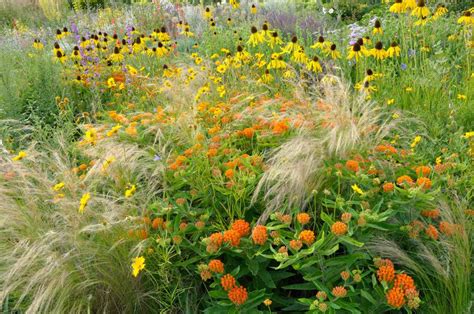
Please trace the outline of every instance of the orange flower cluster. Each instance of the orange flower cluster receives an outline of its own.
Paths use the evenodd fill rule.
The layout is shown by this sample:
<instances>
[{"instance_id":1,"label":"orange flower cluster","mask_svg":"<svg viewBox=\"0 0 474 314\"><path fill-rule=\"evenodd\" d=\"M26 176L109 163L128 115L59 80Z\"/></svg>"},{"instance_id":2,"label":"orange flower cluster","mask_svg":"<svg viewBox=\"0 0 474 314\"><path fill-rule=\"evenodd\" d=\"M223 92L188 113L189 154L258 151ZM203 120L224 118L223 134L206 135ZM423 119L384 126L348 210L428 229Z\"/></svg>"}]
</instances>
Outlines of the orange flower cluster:
<instances>
[{"instance_id":1,"label":"orange flower cluster","mask_svg":"<svg viewBox=\"0 0 474 314\"><path fill-rule=\"evenodd\" d=\"M425 230L426 235L434 240L438 240L439 236L438 229L437 231L436 227L430 224Z\"/></svg>"},{"instance_id":2,"label":"orange flower cluster","mask_svg":"<svg viewBox=\"0 0 474 314\"><path fill-rule=\"evenodd\" d=\"M395 186L394 185L393 183L389 182L385 182L382 187L384 192L386 192L386 193L394 191Z\"/></svg>"},{"instance_id":3,"label":"orange flower cluster","mask_svg":"<svg viewBox=\"0 0 474 314\"><path fill-rule=\"evenodd\" d=\"M234 221L234 222L231 227L231 229L237 231L240 235L242 237L249 235L250 231L250 224L244 220L242 219L241 219Z\"/></svg>"},{"instance_id":4,"label":"orange flower cluster","mask_svg":"<svg viewBox=\"0 0 474 314\"><path fill-rule=\"evenodd\" d=\"M226 243L227 243L231 246L235 247L239 245L241 237L239 232L235 230L231 229L232 230L227 230L225 231L223 236L225 244Z\"/></svg>"},{"instance_id":5,"label":"orange flower cluster","mask_svg":"<svg viewBox=\"0 0 474 314\"><path fill-rule=\"evenodd\" d=\"M390 282L394 280L395 276L395 270L393 266L394 265L383 265L378 269L377 274L379 281L381 281Z\"/></svg>"},{"instance_id":6,"label":"orange flower cluster","mask_svg":"<svg viewBox=\"0 0 474 314\"><path fill-rule=\"evenodd\" d=\"M419 166L415 168L415 170L416 174L421 177L422 176L426 177L427 176L431 173L431 168L427 166Z\"/></svg>"},{"instance_id":7,"label":"orange flower cluster","mask_svg":"<svg viewBox=\"0 0 474 314\"><path fill-rule=\"evenodd\" d=\"M302 230L299 236L299 240L300 240L305 244L309 246L315 241L315 235L313 231L309 230Z\"/></svg>"},{"instance_id":8,"label":"orange flower cluster","mask_svg":"<svg viewBox=\"0 0 474 314\"><path fill-rule=\"evenodd\" d=\"M216 273L223 273L224 271L224 265L221 260L216 259L214 259L210 261L208 265L210 271Z\"/></svg>"},{"instance_id":9,"label":"orange flower cluster","mask_svg":"<svg viewBox=\"0 0 474 314\"><path fill-rule=\"evenodd\" d=\"M402 289L395 287L394 287L387 292L386 297L387 302L391 307L399 309L400 308L405 304L405 299L404 294Z\"/></svg>"},{"instance_id":10,"label":"orange flower cluster","mask_svg":"<svg viewBox=\"0 0 474 314\"><path fill-rule=\"evenodd\" d=\"M421 187L425 190L427 190L431 188L432 186L432 182L429 178L423 177L419 177L416 182L417 186Z\"/></svg>"},{"instance_id":11,"label":"orange flower cluster","mask_svg":"<svg viewBox=\"0 0 474 314\"><path fill-rule=\"evenodd\" d=\"M354 160L348 160L346 163L346 168L354 172L358 172L360 168L359 166L359 162L358 162Z\"/></svg>"},{"instance_id":12,"label":"orange flower cluster","mask_svg":"<svg viewBox=\"0 0 474 314\"><path fill-rule=\"evenodd\" d=\"M309 223L309 222L311 218L309 214L305 213L300 213L298 214L297 215L297 220L300 224L304 225L308 223Z\"/></svg>"},{"instance_id":13,"label":"orange flower cluster","mask_svg":"<svg viewBox=\"0 0 474 314\"><path fill-rule=\"evenodd\" d=\"M421 211L421 215L428 218L438 218L440 215L440 210L438 209L434 209L432 210L423 210Z\"/></svg>"},{"instance_id":14,"label":"orange flower cluster","mask_svg":"<svg viewBox=\"0 0 474 314\"><path fill-rule=\"evenodd\" d=\"M337 298L342 298L346 296L347 294L347 289L342 286L337 286L332 289L332 294Z\"/></svg>"},{"instance_id":15,"label":"orange flower cluster","mask_svg":"<svg viewBox=\"0 0 474 314\"><path fill-rule=\"evenodd\" d=\"M340 236L346 234L348 230L348 225L340 221L336 221L331 227L331 232L336 235Z\"/></svg>"},{"instance_id":16,"label":"orange flower cluster","mask_svg":"<svg viewBox=\"0 0 474 314\"><path fill-rule=\"evenodd\" d=\"M297 251L300 250L303 244L302 241L298 240L292 240L289 242L290 248Z\"/></svg>"},{"instance_id":17,"label":"orange flower cluster","mask_svg":"<svg viewBox=\"0 0 474 314\"><path fill-rule=\"evenodd\" d=\"M232 303L233 303L236 305L241 305L245 303L248 298L248 296L246 288L242 287L239 287L235 286L228 292L228 296Z\"/></svg>"},{"instance_id":18,"label":"orange flower cluster","mask_svg":"<svg viewBox=\"0 0 474 314\"><path fill-rule=\"evenodd\" d=\"M376 259L375 264L378 268L377 275L379 280L387 282L389 284L393 281L393 286L386 292L386 300L388 305L394 308L399 309L407 304L410 309L416 309L419 305L421 301L413 279L412 277L406 274L402 273L395 275L395 272L393 264L389 259Z\"/></svg>"},{"instance_id":19,"label":"orange flower cluster","mask_svg":"<svg viewBox=\"0 0 474 314\"><path fill-rule=\"evenodd\" d=\"M225 291L228 291L232 289L236 286L236 281L234 277L230 274L225 274L221 279L221 285Z\"/></svg>"},{"instance_id":20,"label":"orange flower cluster","mask_svg":"<svg viewBox=\"0 0 474 314\"><path fill-rule=\"evenodd\" d=\"M252 238L254 243L260 245L264 245L268 238L267 229L266 227L261 225L258 225L254 227L252 234Z\"/></svg>"},{"instance_id":21,"label":"orange flower cluster","mask_svg":"<svg viewBox=\"0 0 474 314\"><path fill-rule=\"evenodd\" d=\"M410 176L406 175L404 175L397 178L397 184L401 186L407 184L405 185L412 186L414 183L413 179Z\"/></svg>"},{"instance_id":22,"label":"orange flower cluster","mask_svg":"<svg viewBox=\"0 0 474 314\"><path fill-rule=\"evenodd\" d=\"M378 145L377 147L376 145L375 151L378 152L384 153L388 155L395 154L397 154L397 151L393 146L389 145Z\"/></svg>"},{"instance_id":23,"label":"orange flower cluster","mask_svg":"<svg viewBox=\"0 0 474 314\"><path fill-rule=\"evenodd\" d=\"M341 219L345 224L349 223L352 217L352 214L347 212L345 212L341 214Z\"/></svg>"}]
</instances>

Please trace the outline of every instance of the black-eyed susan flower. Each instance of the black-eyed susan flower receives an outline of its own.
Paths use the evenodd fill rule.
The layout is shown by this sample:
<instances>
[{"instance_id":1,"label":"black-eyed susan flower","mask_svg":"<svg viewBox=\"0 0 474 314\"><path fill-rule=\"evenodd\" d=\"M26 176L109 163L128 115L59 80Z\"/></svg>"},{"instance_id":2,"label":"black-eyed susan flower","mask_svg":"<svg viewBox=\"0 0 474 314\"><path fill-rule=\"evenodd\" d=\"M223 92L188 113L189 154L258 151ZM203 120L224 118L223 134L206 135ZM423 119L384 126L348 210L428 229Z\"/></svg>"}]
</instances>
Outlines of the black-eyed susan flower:
<instances>
[{"instance_id":1,"label":"black-eyed susan flower","mask_svg":"<svg viewBox=\"0 0 474 314\"><path fill-rule=\"evenodd\" d=\"M361 49L361 46L356 41L356 43L350 47L349 55L348 53L347 59L355 59L357 63L362 56L363 56Z\"/></svg>"},{"instance_id":2,"label":"black-eyed susan flower","mask_svg":"<svg viewBox=\"0 0 474 314\"><path fill-rule=\"evenodd\" d=\"M240 2L237 0L229 0L229 4L231 5L233 9L238 9L240 6Z\"/></svg>"},{"instance_id":3,"label":"black-eyed susan flower","mask_svg":"<svg viewBox=\"0 0 474 314\"><path fill-rule=\"evenodd\" d=\"M262 30L260 31L261 33L264 37L265 38L270 36L271 32L269 29L269 25L268 22L265 21L262 25Z\"/></svg>"},{"instance_id":4,"label":"black-eyed susan flower","mask_svg":"<svg viewBox=\"0 0 474 314\"><path fill-rule=\"evenodd\" d=\"M299 51L301 47L298 43L298 39L297 36L293 36L291 40L282 50L286 53L292 53L295 51Z\"/></svg>"},{"instance_id":5,"label":"black-eyed susan flower","mask_svg":"<svg viewBox=\"0 0 474 314\"><path fill-rule=\"evenodd\" d=\"M43 44L39 39L35 39L33 43L33 48L37 49L35 50L40 50L44 49L44 45Z\"/></svg>"},{"instance_id":6,"label":"black-eyed susan flower","mask_svg":"<svg viewBox=\"0 0 474 314\"><path fill-rule=\"evenodd\" d=\"M70 57L71 59L77 61L77 60L81 60L81 55L79 49L78 45L77 47L76 45L73 49L73 50Z\"/></svg>"},{"instance_id":7,"label":"black-eyed susan flower","mask_svg":"<svg viewBox=\"0 0 474 314\"><path fill-rule=\"evenodd\" d=\"M341 55L339 51L337 51L337 47L336 44L331 44L330 48L326 50L326 53L329 57L330 55L332 59L338 59L342 56Z\"/></svg>"},{"instance_id":8,"label":"black-eyed susan flower","mask_svg":"<svg viewBox=\"0 0 474 314\"><path fill-rule=\"evenodd\" d=\"M267 69L261 77L262 78L258 81L265 83L269 83L273 81L274 77L271 75L269 70Z\"/></svg>"},{"instance_id":9,"label":"black-eyed susan flower","mask_svg":"<svg viewBox=\"0 0 474 314\"><path fill-rule=\"evenodd\" d=\"M319 58L316 56L313 57L313 58L306 62L306 66L307 70L317 73L320 72L322 72L322 68L319 62Z\"/></svg>"},{"instance_id":10,"label":"black-eyed susan flower","mask_svg":"<svg viewBox=\"0 0 474 314\"><path fill-rule=\"evenodd\" d=\"M405 4L403 0L395 0L395 2L389 9L390 12L398 14L403 13L404 13L406 8Z\"/></svg>"},{"instance_id":11,"label":"black-eyed susan flower","mask_svg":"<svg viewBox=\"0 0 474 314\"><path fill-rule=\"evenodd\" d=\"M426 17L428 16L430 12L428 7L426 5L424 0L418 0L415 8L412 10L411 15L414 16L415 16L421 19L421 18Z\"/></svg>"},{"instance_id":12,"label":"black-eyed susan flower","mask_svg":"<svg viewBox=\"0 0 474 314\"><path fill-rule=\"evenodd\" d=\"M164 44L162 42L158 42L158 44L155 52L156 56L161 57L167 54L168 52L168 48L166 48Z\"/></svg>"},{"instance_id":13,"label":"black-eyed susan flower","mask_svg":"<svg viewBox=\"0 0 474 314\"><path fill-rule=\"evenodd\" d=\"M391 58L394 57L398 57L400 56L400 52L401 50L397 42L392 42L390 46L387 50L387 56Z\"/></svg>"},{"instance_id":14,"label":"black-eyed susan flower","mask_svg":"<svg viewBox=\"0 0 474 314\"><path fill-rule=\"evenodd\" d=\"M160 30L157 35L157 39L162 42L164 43L168 43L171 39L170 35L168 34L165 26L162 26Z\"/></svg>"},{"instance_id":15,"label":"black-eyed susan flower","mask_svg":"<svg viewBox=\"0 0 474 314\"><path fill-rule=\"evenodd\" d=\"M448 10L444 4L438 4L438 5L434 13L433 14L433 19L435 20L444 15L448 13Z\"/></svg>"},{"instance_id":16,"label":"black-eyed susan flower","mask_svg":"<svg viewBox=\"0 0 474 314\"><path fill-rule=\"evenodd\" d=\"M250 11L250 13L254 15L257 14L257 8L255 4L252 4Z\"/></svg>"},{"instance_id":17,"label":"black-eyed susan flower","mask_svg":"<svg viewBox=\"0 0 474 314\"><path fill-rule=\"evenodd\" d=\"M407 10L411 10L415 8L416 8L417 4L417 1L415 0L403 0L404 5Z\"/></svg>"},{"instance_id":18,"label":"black-eyed susan flower","mask_svg":"<svg viewBox=\"0 0 474 314\"><path fill-rule=\"evenodd\" d=\"M426 25L426 24L429 20L429 18L427 17L422 17L422 18L418 20L413 24L416 26L422 26Z\"/></svg>"},{"instance_id":19,"label":"black-eyed susan flower","mask_svg":"<svg viewBox=\"0 0 474 314\"><path fill-rule=\"evenodd\" d=\"M261 43L263 43L265 38L264 37L262 33L258 32L257 28L254 26L252 26L251 29L251 34L247 43L255 47Z\"/></svg>"},{"instance_id":20,"label":"black-eyed susan flower","mask_svg":"<svg viewBox=\"0 0 474 314\"><path fill-rule=\"evenodd\" d=\"M57 50L56 53L55 58L56 56L56 60L63 64L65 63L67 58L65 54L64 54L59 50Z\"/></svg>"},{"instance_id":21,"label":"black-eyed susan flower","mask_svg":"<svg viewBox=\"0 0 474 314\"><path fill-rule=\"evenodd\" d=\"M319 36L317 41L311 46L310 47L314 49L318 49L322 50L326 49L331 46L332 43L328 41L327 42L323 36Z\"/></svg>"},{"instance_id":22,"label":"black-eyed susan flower","mask_svg":"<svg viewBox=\"0 0 474 314\"><path fill-rule=\"evenodd\" d=\"M384 50L382 42L381 43L380 41L375 44L375 47L370 50L371 55L377 59L378 60L382 60L386 58L387 56L387 52Z\"/></svg>"},{"instance_id":23,"label":"black-eyed susan flower","mask_svg":"<svg viewBox=\"0 0 474 314\"><path fill-rule=\"evenodd\" d=\"M291 59L296 62L299 63L306 63L306 62L308 58L304 51L304 49L305 48L301 47L299 49L294 51L292 56Z\"/></svg>"},{"instance_id":24,"label":"black-eyed susan flower","mask_svg":"<svg viewBox=\"0 0 474 314\"><path fill-rule=\"evenodd\" d=\"M372 33L373 34L375 35L378 34L382 35L383 33L383 31L380 20L377 19L374 24L374 27Z\"/></svg>"},{"instance_id":25,"label":"black-eyed susan flower","mask_svg":"<svg viewBox=\"0 0 474 314\"><path fill-rule=\"evenodd\" d=\"M272 31L270 35L269 34L268 42L269 46L273 49L276 46L278 46L282 44L283 42L279 37L277 31Z\"/></svg>"},{"instance_id":26,"label":"black-eyed susan flower","mask_svg":"<svg viewBox=\"0 0 474 314\"><path fill-rule=\"evenodd\" d=\"M473 25L474 23L474 18L469 10L468 10L463 13L463 14L457 21L458 24L469 25Z\"/></svg>"},{"instance_id":27,"label":"black-eyed susan flower","mask_svg":"<svg viewBox=\"0 0 474 314\"><path fill-rule=\"evenodd\" d=\"M382 77L382 74L373 72L373 70L371 69L367 69L365 79L364 77L364 81L369 81L369 82L374 80L380 77Z\"/></svg>"},{"instance_id":28,"label":"black-eyed susan flower","mask_svg":"<svg viewBox=\"0 0 474 314\"><path fill-rule=\"evenodd\" d=\"M377 87L370 84L369 81L365 81L363 84L359 83L358 82L355 86L355 90L356 89L367 94L367 95L370 100L370 94L377 91Z\"/></svg>"},{"instance_id":29,"label":"black-eyed susan flower","mask_svg":"<svg viewBox=\"0 0 474 314\"><path fill-rule=\"evenodd\" d=\"M267 68L268 69L282 69L286 68L286 64L285 61L282 60L282 57L280 53L273 53L271 56L271 61L268 63Z\"/></svg>"},{"instance_id":30,"label":"black-eyed susan flower","mask_svg":"<svg viewBox=\"0 0 474 314\"><path fill-rule=\"evenodd\" d=\"M193 37L194 35L194 33L190 31L190 27L188 23L186 23L184 27L182 33L181 31L181 35L183 35L187 37Z\"/></svg>"},{"instance_id":31,"label":"black-eyed susan flower","mask_svg":"<svg viewBox=\"0 0 474 314\"><path fill-rule=\"evenodd\" d=\"M204 13L204 18L208 19L208 20L212 18L212 13L209 7L206 7Z\"/></svg>"}]
</instances>

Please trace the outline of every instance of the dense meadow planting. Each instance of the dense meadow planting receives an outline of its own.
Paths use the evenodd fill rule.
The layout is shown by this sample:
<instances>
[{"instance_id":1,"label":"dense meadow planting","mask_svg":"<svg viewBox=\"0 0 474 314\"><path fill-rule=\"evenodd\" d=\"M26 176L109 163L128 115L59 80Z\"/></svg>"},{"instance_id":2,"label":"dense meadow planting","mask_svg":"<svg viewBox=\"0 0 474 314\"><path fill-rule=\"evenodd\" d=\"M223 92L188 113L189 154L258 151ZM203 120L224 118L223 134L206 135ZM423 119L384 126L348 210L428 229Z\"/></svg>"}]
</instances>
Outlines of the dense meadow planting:
<instances>
[{"instance_id":1,"label":"dense meadow planting","mask_svg":"<svg viewBox=\"0 0 474 314\"><path fill-rule=\"evenodd\" d=\"M424 0L362 1L357 5L328 1L229 1L223 4L158 1L100 7L107 1L94 1L95 9L78 0L58 6L46 6L47 0L30 12L4 8L1 15L0 86L0 299L2 313L468 313L473 312L472 258L474 123L474 72L472 67L474 11L464 0L454 4Z\"/></svg>"}]
</instances>

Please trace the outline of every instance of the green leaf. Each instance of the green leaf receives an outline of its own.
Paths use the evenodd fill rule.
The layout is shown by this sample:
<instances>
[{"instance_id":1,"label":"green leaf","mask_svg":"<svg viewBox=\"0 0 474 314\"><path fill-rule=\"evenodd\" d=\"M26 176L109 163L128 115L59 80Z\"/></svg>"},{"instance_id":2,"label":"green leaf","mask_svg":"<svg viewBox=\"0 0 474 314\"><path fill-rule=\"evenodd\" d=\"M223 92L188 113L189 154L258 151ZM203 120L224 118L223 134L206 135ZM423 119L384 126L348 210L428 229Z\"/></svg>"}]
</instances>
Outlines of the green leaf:
<instances>
[{"instance_id":1,"label":"green leaf","mask_svg":"<svg viewBox=\"0 0 474 314\"><path fill-rule=\"evenodd\" d=\"M361 296L363 297L373 304L376 304L377 302L369 293L362 289L360 290L361 292Z\"/></svg>"},{"instance_id":2,"label":"green leaf","mask_svg":"<svg viewBox=\"0 0 474 314\"><path fill-rule=\"evenodd\" d=\"M259 270L259 266L260 264L254 259L252 260L246 260L246 264L249 270L252 274L252 275L256 276Z\"/></svg>"},{"instance_id":3,"label":"green leaf","mask_svg":"<svg viewBox=\"0 0 474 314\"><path fill-rule=\"evenodd\" d=\"M311 282L307 282L305 283L295 284L284 286L281 288L288 290L315 290L316 286Z\"/></svg>"},{"instance_id":4,"label":"green leaf","mask_svg":"<svg viewBox=\"0 0 474 314\"><path fill-rule=\"evenodd\" d=\"M341 236L340 239L341 241L346 243L352 245L359 247L365 246L364 245L364 243L357 241L354 239L350 237L346 236Z\"/></svg>"}]
</instances>

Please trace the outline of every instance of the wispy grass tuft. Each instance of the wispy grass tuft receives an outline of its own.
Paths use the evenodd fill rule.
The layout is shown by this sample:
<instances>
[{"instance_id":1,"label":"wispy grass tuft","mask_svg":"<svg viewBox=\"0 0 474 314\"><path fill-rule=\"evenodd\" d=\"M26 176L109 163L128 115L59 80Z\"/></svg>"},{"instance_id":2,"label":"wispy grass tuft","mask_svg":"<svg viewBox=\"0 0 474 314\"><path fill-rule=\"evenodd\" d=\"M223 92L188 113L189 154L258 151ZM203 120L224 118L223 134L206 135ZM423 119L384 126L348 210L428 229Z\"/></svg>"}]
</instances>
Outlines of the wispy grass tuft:
<instances>
[{"instance_id":1,"label":"wispy grass tuft","mask_svg":"<svg viewBox=\"0 0 474 314\"><path fill-rule=\"evenodd\" d=\"M349 85L337 77L327 76L320 84L320 92L317 96L317 100L309 113L309 120L313 122L314 128L301 127L299 134L273 151L267 163L269 167L265 172L258 185L254 195L254 200L260 192L264 191L264 197L267 202L267 208L259 220L265 221L274 210L295 206L302 207L310 196L312 191L318 189L324 181L324 174L322 170L325 161L334 158L347 158L355 149L360 150L374 147L398 125L400 120L387 119L383 111L367 98L365 94L355 94L350 90Z\"/></svg>"}]
</instances>

